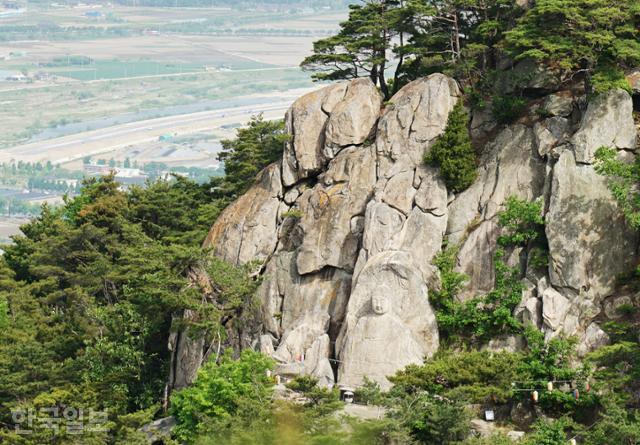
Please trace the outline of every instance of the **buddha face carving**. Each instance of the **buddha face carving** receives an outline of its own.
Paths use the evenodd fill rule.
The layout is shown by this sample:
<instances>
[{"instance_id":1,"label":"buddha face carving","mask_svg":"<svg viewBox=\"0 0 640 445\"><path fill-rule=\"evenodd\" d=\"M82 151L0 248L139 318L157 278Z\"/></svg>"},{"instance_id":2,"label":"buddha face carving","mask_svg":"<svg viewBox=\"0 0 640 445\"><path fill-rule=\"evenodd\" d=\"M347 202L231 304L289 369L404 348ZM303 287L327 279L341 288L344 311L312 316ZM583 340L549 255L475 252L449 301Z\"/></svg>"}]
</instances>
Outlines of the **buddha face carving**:
<instances>
[{"instance_id":1,"label":"buddha face carving","mask_svg":"<svg viewBox=\"0 0 640 445\"><path fill-rule=\"evenodd\" d=\"M371 302L372 308L374 313L378 315L382 315L388 312L389 308L389 304L385 292L384 286L380 291L375 294L371 296Z\"/></svg>"}]
</instances>

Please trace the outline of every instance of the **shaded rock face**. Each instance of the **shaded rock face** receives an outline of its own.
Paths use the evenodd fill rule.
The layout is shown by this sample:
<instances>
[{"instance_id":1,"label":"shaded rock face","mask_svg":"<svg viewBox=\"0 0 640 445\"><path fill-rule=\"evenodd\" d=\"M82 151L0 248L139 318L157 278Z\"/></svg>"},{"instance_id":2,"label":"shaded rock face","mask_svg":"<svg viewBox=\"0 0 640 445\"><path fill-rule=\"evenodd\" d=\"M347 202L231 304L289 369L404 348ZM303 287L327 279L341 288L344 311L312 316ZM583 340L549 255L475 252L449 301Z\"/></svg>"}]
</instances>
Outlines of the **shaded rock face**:
<instances>
[{"instance_id":1,"label":"shaded rock face","mask_svg":"<svg viewBox=\"0 0 640 445\"><path fill-rule=\"evenodd\" d=\"M545 118L534 112L528 123L499 127L488 115L483 117L482 145L479 149L478 179L470 188L456 196L449 192L436 169L423 165L423 156L445 130L449 113L462 96L456 82L444 75L436 74L407 84L382 111L382 98L367 79L335 84L299 99L287 113L287 128L292 137L286 147L282 162L266 168L251 189L221 214L205 243L214 254L237 265L257 259L264 263L259 298L262 304L261 330L255 345L276 359L280 376L314 375L325 385L359 386L367 376L388 389L387 376L410 364L419 364L439 349L439 336L435 314L429 302L429 290L439 287L439 274L432 264L445 239L459 247L457 269L469 276L468 284L460 296L462 300L490 291L495 286L494 257L499 230L498 217L508 197L543 201L549 247L549 271L527 267L526 249L510 252L510 264L520 265L524 284L523 297L514 315L546 332L549 337L564 333L582 337L582 353L608 340L595 321L616 297L615 276L633 269L637 261L638 236L628 229L603 180L591 167L593 153L602 144L630 151L635 149L635 130L629 126L631 98L618 90L591 103L581 117L578 98L558 93L544 99ZM300 216L282 216L293 208Z\"/></svg>"}]
</instances>

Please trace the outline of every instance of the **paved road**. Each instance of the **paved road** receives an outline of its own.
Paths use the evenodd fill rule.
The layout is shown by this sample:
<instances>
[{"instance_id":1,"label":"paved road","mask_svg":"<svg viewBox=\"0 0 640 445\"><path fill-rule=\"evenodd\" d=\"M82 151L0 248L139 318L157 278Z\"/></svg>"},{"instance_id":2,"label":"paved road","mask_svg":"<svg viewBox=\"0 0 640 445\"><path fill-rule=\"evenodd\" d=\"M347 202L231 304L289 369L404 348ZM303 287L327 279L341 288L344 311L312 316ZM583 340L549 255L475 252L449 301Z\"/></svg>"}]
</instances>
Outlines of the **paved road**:
<instances>
[{"instance_id":1,"label":"paved road","mask_svg":"<svg viewBox=\"0 0 640 445\"><path fill-rule=\"evenodd\" d=\"M187 135L228 125L245 124L254 114L263 113L266 119L275 119L282 118L286 110L301 92L296 90L295 94L287 93L279 96L274 95L274 100L270 103L237 107L153 119L118 125L99 130L91 131L58 138L26 144L0 150L0 162L43 162L50 161L55 165L82 159L86 156L95 156L129 146L155 141L161 136L168 134Z\"/></svg>"}]
</instances>

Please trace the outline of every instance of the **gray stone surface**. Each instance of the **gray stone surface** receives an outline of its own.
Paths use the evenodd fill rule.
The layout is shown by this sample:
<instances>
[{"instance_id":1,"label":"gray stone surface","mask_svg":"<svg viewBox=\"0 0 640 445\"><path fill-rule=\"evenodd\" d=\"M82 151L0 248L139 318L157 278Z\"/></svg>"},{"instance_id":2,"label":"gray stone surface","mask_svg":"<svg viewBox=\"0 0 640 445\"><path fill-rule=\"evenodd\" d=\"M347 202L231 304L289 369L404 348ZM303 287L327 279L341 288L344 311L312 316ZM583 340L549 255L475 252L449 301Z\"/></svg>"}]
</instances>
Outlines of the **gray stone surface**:
<instances>
[{"instance_id":1,"label":"gray stone surface","mask_svg":"<svg viewBox=\"0 0 640 445\"><path fill-rule=\"evenodd\" d=\"M380 114L383 98L377 89L367 77L349 82L345 98L333 108L326 126L324 156L328 159L335 157L344 147L363 144L371 135Z\"/></svg>"},{"instance_id":2,"label":"gray stone surface","mask_svg":"<svg viewBox=\"0 0 640 445\"><path fill-rule=\"evenodd\" d=\"M340 363L338 375L339 383L354 386L361 385L365 376L379 382L383 388L389 388L390 384L385 377L412 363L421 363L424 357L432 355L438 348L439 340L435 317L428 301L428 289L422 275L414 264L411 255L405 252L382 252L369 260L355 282L350 299L344 324L337 344Z\"/></svg>"},{"instance_id":3,"label":"gray stone surface","mask_svg":"<svg viewBox=\"0 0 640 445\"><path fill-rule=\"evenodd\" d=\"M203 245L205 249L212 249L214 255L234 264L242 264L255 260L264 260L275 251L277 240L277 227L282 194L281 178L279 165L273 164L261 172L255 184L242 196L228 207L219 217L211 229Z\"/></svg>"},{"instance_id":4,"label":"gray stone surface","mask_svg":"<svg viewBox=\"0 0 640 445\"><path fill-rule=\"evenodd\" d=\"M628 227L609 191L604 178L596 174L592 166L576 164L573 154L569 151L564 151L554 168L549 209L546 218L546 230L550 251L550 282L557 288L569 288L577 292L583 291L599 299L603 298L611 294L615 286L616 277L634 268L638 238L636 232Z\"/></svg>"},{"instance_id":5,"label":"gray stone surface","mask_svg":"<svg viewBox=\"0 0 640 445\"><path fill-rule=\"evenodd\" d=\"M449 113L458 101L460 96L460 91L455 81L448 77L441 74L434 74L428 77L411 82L399 91L393 98L380 119L376 144L378 153L379 177L390 178L398 173L412 169L421 164L425 153L443 132L446 127Z\"/></svg>"},{"instance_id":6,"label":"gray stone surface","mask_svg":"<svg viewBox=\"0 0 640 445\"><path fill-rule=\"evenodd\" d=\"M597 149L603 147L632 150L636 148L637 131L633 118L633 104L631 96L625 91L617 89L597 97L590 101L579 130L571 139L575 150L575 158L577 163L592 163Z\"/></svg>"},{"instance_id":7,"label":"gray stone surface","mask_svg":"<svg viewBox=\"0 0 640 445\"><path fill-rule=\"evenodd\" d=\"M351 147L342 151L330 164L317 185L312 189L305 192L298 201L298 205L303 214L300 223L304 236L297 258L298 271L301 275L317 272L328 266L352 271L358 254L360 235L351 233L351 221L355 216L363 215L375 183L375 159L372 147Z\"/></svg>"},{"instance_id":8,"label":"gray stone surface","mask_svg":"<svg viewBox=\"0 0 640 445\"><path fill-rule=\"evenodd\" d=\"M330 114L334 108L345 96L348 86L348 82L342 82L305 95L296 101L288 111L285 118L285 124L287 132L292 137L285 147L282 169L283 182L285 186L290 186L302 179L312 176L320 171L326 164L326 160L323 154L325 139L325 128Z\"/></svg>"}]
</instances>

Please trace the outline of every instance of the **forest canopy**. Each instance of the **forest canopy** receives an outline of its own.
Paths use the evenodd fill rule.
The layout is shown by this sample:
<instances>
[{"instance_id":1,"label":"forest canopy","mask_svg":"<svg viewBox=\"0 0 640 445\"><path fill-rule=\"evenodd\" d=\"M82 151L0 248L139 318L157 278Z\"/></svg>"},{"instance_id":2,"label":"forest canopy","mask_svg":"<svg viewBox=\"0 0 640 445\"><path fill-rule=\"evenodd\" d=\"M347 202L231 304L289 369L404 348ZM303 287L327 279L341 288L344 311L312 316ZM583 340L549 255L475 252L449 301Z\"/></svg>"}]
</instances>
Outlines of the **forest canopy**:
<instances>
[{"instance_id":1,"label":"forest canopy","mask_svg":"<svg viewBox=\"0 0 640 445\"><path fill-rule=\"evenodd\" d=\"M618 84L611 81L620 79L625 68L633 67L640 62L640 2L636 0L538 0L530 3L507 0L370 0L349 6L349 18L341 24L339 34L314 42L313 54L302 61L302 67L313 72L316 80L330 80L369 77L389 98L409 81L434 72L446 72L457 78L464 86L479 85L506 63L529 59L558 74L562 83L582 78L588 93L594 89L600 92Z\"/></svg>"}]
</instances>

